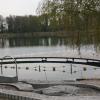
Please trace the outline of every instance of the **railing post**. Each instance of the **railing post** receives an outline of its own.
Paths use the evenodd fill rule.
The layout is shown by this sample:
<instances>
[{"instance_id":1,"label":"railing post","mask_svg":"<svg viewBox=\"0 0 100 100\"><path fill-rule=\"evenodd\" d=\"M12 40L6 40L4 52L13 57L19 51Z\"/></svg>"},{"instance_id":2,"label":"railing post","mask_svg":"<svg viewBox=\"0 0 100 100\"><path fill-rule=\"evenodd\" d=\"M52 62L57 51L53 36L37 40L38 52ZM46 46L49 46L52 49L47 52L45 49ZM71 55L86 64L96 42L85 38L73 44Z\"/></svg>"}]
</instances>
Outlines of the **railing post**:
<instances>
[{"instance_id":1,"label":"railing post","mask_svg":"<svg viewBox=\"0 0 100 100\"><path fill-rule=\"evenodd\" d=\"M70 67L71 69L71 75L73 73L72 62Z\"/></svg>"},{"instance_id":2,"label":"railing post","mask_svg":"<svg viewBox=\"0 0 100 100\"><path fill-rule=\"evenodd\" d=\"M16 76L18 79L18 74L17 65L16 58L14 58L10 56L4 56L1 61L1 74L3 74L2 63L3 65L3 60L9 58L13 59L15 63L16 69Z\"/></svg>"},{"instance_id":3,"label":"railing post","mask_svg":"<svg viewBox=\"0 0 100 100\"><path fill-rule=\"evenodd\" d=\"M39 72L41 72L41 69L39 64Z\"/></svg>"},{"instance_id":4,"label":"railing post","mask_svg":"<svg viewBox=\"0 0 100 100\"><path fill-rule=\"evenodd\" d=\"M3 75L3 69L2 66L3 68L2 63L3 61L1 59L1 75Z\"/></svg>"},{"instance_id":5,"label":"railing post","mask_svg":"<svg viewBox=\"0 0 100 100\"><path fill-rule=\"evenodd\" d=\"M18 77L18 70L16 60L15 58L16 70L16 77Z\"/></svg>"}]
</instances>

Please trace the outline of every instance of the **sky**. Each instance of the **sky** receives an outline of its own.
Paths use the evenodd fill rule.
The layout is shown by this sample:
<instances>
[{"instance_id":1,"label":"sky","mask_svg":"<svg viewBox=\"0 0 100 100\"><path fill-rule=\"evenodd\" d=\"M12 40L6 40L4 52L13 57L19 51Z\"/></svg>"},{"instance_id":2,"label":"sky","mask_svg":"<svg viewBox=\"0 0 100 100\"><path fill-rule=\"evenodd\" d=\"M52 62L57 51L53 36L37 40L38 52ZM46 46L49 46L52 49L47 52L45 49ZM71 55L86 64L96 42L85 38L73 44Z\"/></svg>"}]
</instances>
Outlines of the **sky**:
<instances>
[{"instance_id":1,"label":"sky","mask_svg":"<svg viewBox=\"0 0 100 100\"><path fill-rule=\"evenodd\" d=\"M4 16L5 17L11 15L22 15L20 16L27 15L36 15L36 7L37 9L39 2L42 0L0 0L0 15Z\"/></svg>"}]
</instances>

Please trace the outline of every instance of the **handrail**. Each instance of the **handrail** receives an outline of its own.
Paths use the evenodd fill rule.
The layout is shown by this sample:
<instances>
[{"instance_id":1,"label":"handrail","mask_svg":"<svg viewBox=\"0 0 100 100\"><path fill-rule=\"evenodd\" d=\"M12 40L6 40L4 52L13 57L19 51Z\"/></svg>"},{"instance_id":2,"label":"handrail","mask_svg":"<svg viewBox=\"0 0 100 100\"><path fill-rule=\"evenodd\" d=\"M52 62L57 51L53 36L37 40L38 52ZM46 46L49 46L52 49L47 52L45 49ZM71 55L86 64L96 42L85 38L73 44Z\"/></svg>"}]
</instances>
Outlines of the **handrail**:
<instances>
[{"instance_id":1,"label":"handrail","mask_svg":"<svg viewBox=\"0 0 100 100\"><path fill-rule=\"evenodd\" d=\"M68 63L81 64L89 65L93 66L91 65L95 66L100 67L100 60L96 59L85 58L81 58L67 57L14 57L13 59L15 59L15 61L6 61L1 64L7 64L18 63L16 64L23 63ZM10 56L6 57L5 56L5 60L9 60L12 59L12 58L13 57L8 57ZM3 58L0 58L1 61Z\"/></svg>"},{"instance_id":2,"label":"handrail","mask_svg":"<svg viewBox=\"0 0 100 100\"><path fill-rule=\"evenodd\" d=\"M91 60L91 61L100 61L99 59L92 59L92 58L78 58L78 57L12 57L17 60L17 59L39 59L40 58L40 59L76 59L76 60ZM5 60L12 59L12 58L5 58ZM11 57L11 56L7 56L7 57ZM2 60L2 58L0 58L0 60ZM6 57L6 56L5 56Z\"/></svg>"},{"instance_id":3,"label":"handrail","mask_svg":"<svg viewBox=\"0 0 100 100\"><path fill-rule=\"evenodd\" d=\"M1 60L0 58L1 62L1 74L3 74L2 68L3 60L12 59L13 59L16 67L16 77L18 77L18 72L17 67L17 63L15 58L10 56L4 56Z\"/></svg>"}]
</instances>

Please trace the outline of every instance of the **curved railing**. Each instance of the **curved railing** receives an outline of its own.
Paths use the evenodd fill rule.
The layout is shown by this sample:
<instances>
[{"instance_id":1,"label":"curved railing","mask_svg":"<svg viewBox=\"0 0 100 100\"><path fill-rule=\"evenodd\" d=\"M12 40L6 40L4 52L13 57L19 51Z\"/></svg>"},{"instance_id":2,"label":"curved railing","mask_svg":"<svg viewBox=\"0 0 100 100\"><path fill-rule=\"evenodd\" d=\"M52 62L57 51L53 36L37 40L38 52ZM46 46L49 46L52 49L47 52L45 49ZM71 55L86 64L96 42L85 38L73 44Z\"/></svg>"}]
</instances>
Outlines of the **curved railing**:
<instances>
[{"instance_id":1,"label":"curved railing","mask_svg":"<svg viewBox=\"0 0 100 100\"><path fill-rule=\"evenodd\" d=\"M16 63L16 68L17 66L17 64L26 63L68 63L77 64L81 64L93 66L100 67L100 60L96 59L82 58L67 57L13 57L13 58L9 56L6 56L3 58L0 58L1 61L0 64L11 64ZM4 59L6 61L2 62L3 59ZM9 60L11 59L14 59L14 61Z\"/></svg>"},{"instance_id":2,"label":"curved railing","mask_svg":"<svg viewBox=\"0 0 100 100\"><path fill-rule=\"evenodd\" d=\"M7 62L11 62L15 63L16 69L16 77L18 77L17 64L16 59L14 57L8 56L4 56L4 57L0 59L1 60L0 65L1 63L1 74L3 74L3 69L2 68L3 66L2 65L6 63L4 62L3 61L8 59L10 60ZM13 59L13 61L9 61L12 59ZM9 64L10 63L8 63L8 64Z\"/></svg>"}]
</instances>

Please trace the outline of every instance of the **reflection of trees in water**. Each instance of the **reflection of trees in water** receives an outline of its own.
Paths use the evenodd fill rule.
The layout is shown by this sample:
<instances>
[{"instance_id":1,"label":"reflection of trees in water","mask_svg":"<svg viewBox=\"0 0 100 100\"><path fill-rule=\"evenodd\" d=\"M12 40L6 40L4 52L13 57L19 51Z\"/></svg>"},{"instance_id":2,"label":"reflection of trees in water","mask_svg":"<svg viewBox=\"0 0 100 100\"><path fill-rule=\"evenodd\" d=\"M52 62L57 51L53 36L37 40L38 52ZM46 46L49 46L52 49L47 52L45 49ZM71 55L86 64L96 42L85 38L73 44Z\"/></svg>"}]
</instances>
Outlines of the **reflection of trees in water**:
<instances>
[{"instance_id":1,"label":"reflection of trees in water","mask_svg":"<svg viewBox=\"0 0 100 100\"><path fill-rule=\"evenodd\" d=\"M6 37L5 39L1 38L0 39L0 48L5 48L9 47L9 41Z\"/></svg>"},{"instance_id":2,"label":"reflection of trees in water","mask_svg":"<svg viewBox=\"0 0 100 100\"><path fill-rule=\"evenodd\" d=\"M38 38L34 37L28 38L8 38L10 39L4 38L6 39L2 38L0 40L0 47L2 48L6 47L4 48L9 47L20 47L27 46L25 47L30 46L63 46L61 45L71 47L73 49L77 48L78 52L79 50L79 54L81 53L80 50L82 46L89 45L94 45L95 52L96 50L97 52L100 46L100 37L99 33L95 33L96 35L93 34L93 33L85 34L87 33L83 33L81 34L77 33L70 36L66 37L50 37L46 38L48 37L42 38Z\"/></svg>"}]
</instances>

